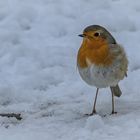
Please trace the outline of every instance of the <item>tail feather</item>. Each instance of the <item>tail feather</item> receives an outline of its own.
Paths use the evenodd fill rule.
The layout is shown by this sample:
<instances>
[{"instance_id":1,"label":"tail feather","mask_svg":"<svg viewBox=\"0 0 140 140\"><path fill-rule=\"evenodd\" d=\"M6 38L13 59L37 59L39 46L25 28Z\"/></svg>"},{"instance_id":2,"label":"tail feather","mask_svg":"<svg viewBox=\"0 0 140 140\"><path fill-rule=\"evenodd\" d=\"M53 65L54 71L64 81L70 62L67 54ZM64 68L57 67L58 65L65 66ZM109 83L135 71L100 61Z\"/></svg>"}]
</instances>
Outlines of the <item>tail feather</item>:
<instances>
[{"instance_id":1,"label":"tail feather","mask_svg":"<svg viewBox=\"0 0 140 140\"><path fill-rule=\"evenodd\" d=\"M110 87L111 89L111 93L112 91L114 95L118 97L120 97L122 93L120 87L119 89L119 85L114 86L116 87Z\"/></svg>"}]
</instances>

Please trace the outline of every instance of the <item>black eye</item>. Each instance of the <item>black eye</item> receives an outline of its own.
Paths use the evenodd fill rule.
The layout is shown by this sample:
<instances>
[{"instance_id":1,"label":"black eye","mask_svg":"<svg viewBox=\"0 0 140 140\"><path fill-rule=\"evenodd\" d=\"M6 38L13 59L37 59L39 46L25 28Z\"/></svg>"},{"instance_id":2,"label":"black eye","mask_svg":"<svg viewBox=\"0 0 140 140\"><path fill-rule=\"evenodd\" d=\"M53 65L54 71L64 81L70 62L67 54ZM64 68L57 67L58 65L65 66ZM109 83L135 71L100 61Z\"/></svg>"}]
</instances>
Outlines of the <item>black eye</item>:
<instances>
[{"instance_id":1,"label":"black eye","mask_svg":"<svg viewBox=\"0 0 140 140\"><path fill-rule=\"evenodd\" d=\"M95 35L93 36L97 37L101 34L98 32L97 32L93 34Z\"/></svg>"}]
</instances>

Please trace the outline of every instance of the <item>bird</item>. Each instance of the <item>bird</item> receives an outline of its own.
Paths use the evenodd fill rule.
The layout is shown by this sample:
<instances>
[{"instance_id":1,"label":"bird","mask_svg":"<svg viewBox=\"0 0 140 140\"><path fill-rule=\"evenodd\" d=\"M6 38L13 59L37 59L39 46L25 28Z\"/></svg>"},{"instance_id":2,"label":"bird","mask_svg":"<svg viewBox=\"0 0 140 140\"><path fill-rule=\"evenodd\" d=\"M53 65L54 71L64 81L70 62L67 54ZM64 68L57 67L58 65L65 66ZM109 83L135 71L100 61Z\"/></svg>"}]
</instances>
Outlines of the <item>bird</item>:
<instances>
[{"instance_id":1,"label":"bird","mask_svg":"<svg viewBox=\"0 0 140 140\"><path fill-rule=\"evenodd\" d=\"M118 44L115 39L107 29L102 26L98 25L89 25L91 26L87 26L79 36L83 38L83 40L77 54L77 65L79 73L82 79L89 85L96 87L96 92L92 111L89 115L93 115L97 113L96 110L96 103L99 90L99 89L104 88L110 88L112 97L112 110L111 114L116 114L117 112L115 111L114 102L114 96L119 97L123 94L120 88L118 83L126 77L127 77L128 65L128 59L125 51L122 45Z\"/></svg>"}]
</instances>

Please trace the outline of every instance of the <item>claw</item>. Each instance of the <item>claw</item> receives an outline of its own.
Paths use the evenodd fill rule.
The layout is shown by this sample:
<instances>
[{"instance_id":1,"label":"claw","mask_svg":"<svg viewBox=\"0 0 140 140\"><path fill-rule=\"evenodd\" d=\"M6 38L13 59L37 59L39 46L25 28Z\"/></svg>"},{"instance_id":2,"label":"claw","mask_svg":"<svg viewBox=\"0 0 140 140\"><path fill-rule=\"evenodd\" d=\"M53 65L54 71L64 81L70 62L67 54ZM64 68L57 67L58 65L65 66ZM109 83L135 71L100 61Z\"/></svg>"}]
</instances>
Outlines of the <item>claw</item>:
<instances>
[{"instance_id":1,"label":"claw","mask_svg":"<svg viewBox=\"0 0 140 140\"><path fill-rule=\"evenodd\" d=\"M118 113L114 111L113 111L112 112L110 115L113 115Z\"/></svg>"},{"instance_id":2,"label":"claw","mask_svg":"<svg viewBox=\"0 0 140 140\"><path fill-rule=\"evenodd\" d=\"M93 112L89 114L84 114L87 116L92 116L97 114L95 109Z\"/></svg>"}]
</instances>

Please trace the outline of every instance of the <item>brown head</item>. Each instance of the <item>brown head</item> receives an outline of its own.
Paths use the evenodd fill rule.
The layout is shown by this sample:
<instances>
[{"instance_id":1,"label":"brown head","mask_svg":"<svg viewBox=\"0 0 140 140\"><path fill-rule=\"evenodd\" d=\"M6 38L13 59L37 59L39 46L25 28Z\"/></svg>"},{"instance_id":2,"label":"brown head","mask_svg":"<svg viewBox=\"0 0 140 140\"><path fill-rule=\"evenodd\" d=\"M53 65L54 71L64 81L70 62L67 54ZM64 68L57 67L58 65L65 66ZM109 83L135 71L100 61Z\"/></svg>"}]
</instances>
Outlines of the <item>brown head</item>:
<instances>
[{"instance_id":1,"label":"brown head","mask_svg":"<svg viewBox=\"0 0 140 140\"><path fill-rule=\"evenodd\" d=\"M78 35L81 37L83 37L83 41L80 50L79 48L78 57L78 63L79 63L81 67L87 67L87 65L88 65L86 60L88 59L90 62L98 65L110 65L112 62L113 57L109 55L109 44L116 44L116 42L114 38L104 27L97 25L93 25L86 27L83 32L83 34ZM108 57L109 56L111 57Z\"/></svg>"},{"instance_id":2,"label":"brown head","mask_svg":"<svg viewBox=\"0 0 140 140\"><path fill-rule=\"evenodd\" d=\"M91 44L92 47L97 48L105 44L116 44L116 42L114 38L104 27L97 25L91 25L87 27L86 27L83 32L84 33L79 35L79 36L84 38L84 42L85 41L90 44L89 45Z\"/></svg>"}]
</instances>

